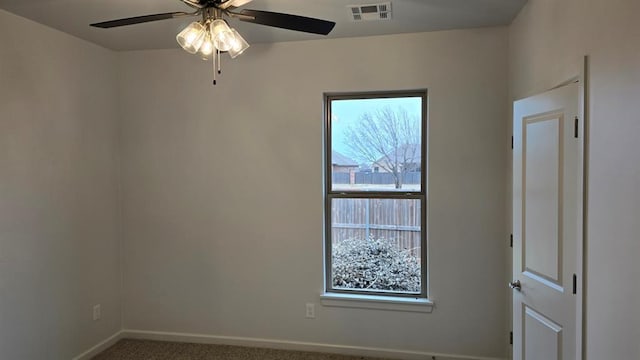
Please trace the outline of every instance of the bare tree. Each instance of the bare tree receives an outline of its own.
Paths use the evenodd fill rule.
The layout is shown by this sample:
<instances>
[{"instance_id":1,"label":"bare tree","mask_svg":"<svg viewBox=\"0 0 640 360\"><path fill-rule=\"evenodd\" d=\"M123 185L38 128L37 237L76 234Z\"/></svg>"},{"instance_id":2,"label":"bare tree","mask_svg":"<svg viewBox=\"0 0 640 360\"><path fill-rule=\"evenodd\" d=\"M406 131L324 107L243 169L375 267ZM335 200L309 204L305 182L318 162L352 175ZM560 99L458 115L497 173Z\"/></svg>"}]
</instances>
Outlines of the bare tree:
<instances>
[{"instance_id":1,"label":"bare tree","mask_svg":"<svg viewBox=\"0 0 640 360\"><path fill-rule=\"evenodd\" d=\"M396 189L401 189L406 172L419 170L421 159L420 135L421 136L419 120L416 116L411 116L402 106L395 109L387 106L376 111L362 114L357 123L347 128L345 133L347 141L346 145L350 151L350 155L360 161L368 163L393 175Z\"/></svg>"}]
</instances>

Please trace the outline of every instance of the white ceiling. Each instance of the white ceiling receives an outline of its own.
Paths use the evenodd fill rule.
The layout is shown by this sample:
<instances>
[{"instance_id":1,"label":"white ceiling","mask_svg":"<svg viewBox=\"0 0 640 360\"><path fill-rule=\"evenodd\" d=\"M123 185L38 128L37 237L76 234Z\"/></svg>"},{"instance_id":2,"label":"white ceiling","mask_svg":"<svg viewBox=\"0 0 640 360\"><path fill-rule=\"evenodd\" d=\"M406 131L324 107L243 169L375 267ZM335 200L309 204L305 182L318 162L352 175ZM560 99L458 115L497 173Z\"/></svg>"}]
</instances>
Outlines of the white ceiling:
<instances>
[{"instance_id":1,"label":"white ceiling","mask_svg":"<svg viewBox=\"0 0 640 360\"><path fill-rule=\"evenodd\" d=\"M329 38L352 37L479 27L505 25L510 23L527 0L392 0L392 17L391 21L354 22L349 19L347 5L376 4L386 0L255 0L242 8L289 13L333 21L337 23ZM174 36L194 18L181 18L109 29L100 29L89 27L90 23L149 14L179 11L193 12L179 0L0 0L0 8L114 50L131 50L177 48ZM230 22L251 44L323 38L325 36L309 34L248 23L243 23L231 18Z\"/></svg>"}]
</instances>

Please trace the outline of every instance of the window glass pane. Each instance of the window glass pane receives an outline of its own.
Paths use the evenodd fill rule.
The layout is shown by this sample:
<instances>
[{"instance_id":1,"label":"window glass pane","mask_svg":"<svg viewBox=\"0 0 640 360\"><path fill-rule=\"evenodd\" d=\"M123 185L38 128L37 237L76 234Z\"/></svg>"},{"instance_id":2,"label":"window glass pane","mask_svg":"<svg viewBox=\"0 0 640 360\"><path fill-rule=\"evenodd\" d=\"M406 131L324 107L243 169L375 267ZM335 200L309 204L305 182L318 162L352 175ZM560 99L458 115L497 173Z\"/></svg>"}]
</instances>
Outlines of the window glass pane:
<instances>
[{"instance_id":1,"label":"window glass pane","mask_svg":"<svg viewBox=\"0 0 640 360\"><path fill-rule=\"evenodd\" d=\"M421 191L422 149L421 125L422 121L422 97L407 97L354 99L331 99L331 170L333 191L388 191L417 192Z\"/></svg>"},{"instance_id":2,"label":"window glass pane","mask_svg":"<svg viewBox=\"0 0 640 360\"><path fill-rule=\"evenodd\" d=\"M407 294L419 294L421 290L421 203L420 199L334 198L331 202L331 240L331 280L333 289L381 292L391 292Z\"/></svg>"}]
</instances>

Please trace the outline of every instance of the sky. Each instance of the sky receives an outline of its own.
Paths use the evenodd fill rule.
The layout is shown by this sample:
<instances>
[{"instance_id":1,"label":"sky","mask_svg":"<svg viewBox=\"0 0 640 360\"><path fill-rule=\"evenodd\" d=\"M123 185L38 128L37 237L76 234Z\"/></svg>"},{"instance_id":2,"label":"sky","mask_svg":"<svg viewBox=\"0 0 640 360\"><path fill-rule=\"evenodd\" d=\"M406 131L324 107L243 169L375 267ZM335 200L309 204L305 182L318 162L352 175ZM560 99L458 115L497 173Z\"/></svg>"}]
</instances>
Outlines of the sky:
<instances>
[{"instance_id":1,"label":"sky","mask_svg":"<svg viewBox=\"0 0 640 360\"><path fill-rule=\"evenodd\" d=\"M404 107L410 115L420 118L422 107L422 97L405 97L403 98L391 98L357 99L333 100L331 105L332 109L331 120L332 118L331 130L332 150L335 150L346 156L350 156L350 152L345 144L345 130L352 124L356 124L360 117L365 113L370 112L374 112L378 109L388 106L392 108Z\"/></svg>"}]
</instances>

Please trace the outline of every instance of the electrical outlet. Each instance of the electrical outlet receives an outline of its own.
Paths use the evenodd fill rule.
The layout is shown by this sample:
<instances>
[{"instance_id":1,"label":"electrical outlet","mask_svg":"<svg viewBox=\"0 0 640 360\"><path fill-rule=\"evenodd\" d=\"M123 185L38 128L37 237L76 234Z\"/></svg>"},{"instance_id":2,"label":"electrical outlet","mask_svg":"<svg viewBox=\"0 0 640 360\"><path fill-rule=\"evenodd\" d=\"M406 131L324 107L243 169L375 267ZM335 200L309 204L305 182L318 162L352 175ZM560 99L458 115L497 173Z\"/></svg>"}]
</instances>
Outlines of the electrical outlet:
<instances>
[{"instance_id":1,"label":"electrical outlet","mask_svg":"<svg viewBox=\"0 0 640 360\"><path fill-rule=\"evenodd\" d=\"M93 320L95 321L100 320L101 316L101 305L99 304L95 305L94 304L93 311Z\"/></svg>"},{"instance_id":2,"label":"electrical outlet","mask_svg":"<svg viewBox=\"0 0 640 360\"><path fill-rule=\"evenodd\" d=\"M315 318L315 304L313 303L306 303L306 318L310 318L311 319Z\"/></svg>"}]
</instances>

